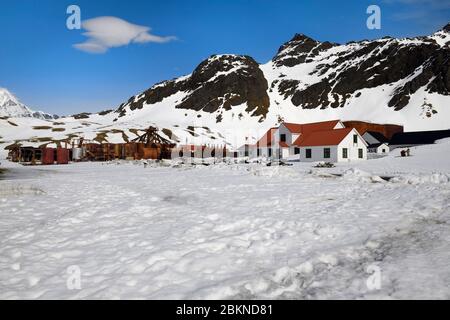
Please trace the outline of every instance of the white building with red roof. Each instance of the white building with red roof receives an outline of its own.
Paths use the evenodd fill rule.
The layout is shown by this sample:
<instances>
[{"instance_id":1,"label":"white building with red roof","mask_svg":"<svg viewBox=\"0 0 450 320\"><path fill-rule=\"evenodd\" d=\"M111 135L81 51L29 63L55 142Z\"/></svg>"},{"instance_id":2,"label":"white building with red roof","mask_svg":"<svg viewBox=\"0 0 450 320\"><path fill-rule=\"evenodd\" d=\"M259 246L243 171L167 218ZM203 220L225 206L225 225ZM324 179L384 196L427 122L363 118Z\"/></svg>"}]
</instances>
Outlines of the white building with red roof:
<instances>
[{"instance_id":1,"label":"white building with red roof","mask_svg":"<svg viewBox=\"0 0 450 320\"><path fill-rule=\"evenodd\" d=\"M275 133L273 138L274 144L277 148L277 153L279 158L282 159L298 158L298 154L300 153L300 149L295 145L295 141L297 141L300 137L304 137L308 135L313 132L333 130L338 129L345 128L344 124L339 120L335 120L331 121L327 121L314 123L301 124L291 123L282 123L279 127Z\"/></svg>"},{"instance_id":2,"label":"white building with red roof","mask_svg":"<svg viewBox=\"0 0 450 320\"><path fill-rule=\"evenodd\" d=\"M239 155L252 158L256 157L281 159L286 160L299 160L305 162L316 162L320 161L333 162L338 162L358 160L367 160L367 143L358 132L356 129L348 128L339 120L303 124L289 123L283 123L278 127L271 128L253 145L245 145L239 148Z\"/></svg>"},{"instance_id":3,"label":"white building with red roof","mask_svg":"<svg viewBox=\"0 0 450 320\"><path fill-rule=\"evenodd\" d=\"M300 136L294 143L295 146L299 148L299 158L301 162L317 162L321 161L334 163L338 162L342 162L362 160L367 160L367 143L358 132L355 128L342 128L340 129L322 131L315 131L308 134Z\"/></svg>"}]
</instances>

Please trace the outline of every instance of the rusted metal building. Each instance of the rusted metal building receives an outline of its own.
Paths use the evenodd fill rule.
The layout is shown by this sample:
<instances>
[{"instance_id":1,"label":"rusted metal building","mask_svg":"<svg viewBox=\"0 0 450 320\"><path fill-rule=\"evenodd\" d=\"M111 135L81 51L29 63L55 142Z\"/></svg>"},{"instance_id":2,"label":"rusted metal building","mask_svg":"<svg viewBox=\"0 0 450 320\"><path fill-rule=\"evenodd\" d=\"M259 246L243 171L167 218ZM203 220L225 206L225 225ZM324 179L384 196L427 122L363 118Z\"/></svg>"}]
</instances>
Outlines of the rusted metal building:
<instances>
[{"instance_id":1,"label":"rusted metal building","mask_svg":"<svg viewBox=\"0 0 450 320\"><path fill-rule=\"evenodd\" d=\"M135 159L139 160L142 159L151 159L155 160L160 159L171 159L172 150L176 145L158 134L158 129L154 127L149 127L144 134L135 139L130 143L132 146L133 142L136 146L136 152Z\"/></svg>"},{"instance_id":2,"label":"rusted metal building","mask_svg":"<svg viewBox=\"0 0 450 320\"><path fill-rule=\"evenodd\" d=\"M53 148L43 148L42 151L42 161L41 161L43 165L53 165L55 161L55 149Z\"/></svg>"},{"instance_id":3,"label":"rusted metal building","mask_svg":"<svg viewBox=\"0 0 450 320\"><path fill-rule=\"evenodd\" d=\"M57 164L61 165L62 164L68 164L69 162L69 150L66 148L57 148L56 151L57 156L56 158Z\"/></svg>"},{"instance_id":4,"label":"rusted metal building","mask_svg":"<svg viewBox=\"0 0 450 320\"><path fill-rule=\"evenodd\" d=\"M16 162L24 164L37 165L53 165L55 162L59 164L68 164L70 157L70 150L66 148L63 148L37 147L15 145L7 147L8 151L9 149L8 157L12 162Z\"/></svg>"}]
</instances>

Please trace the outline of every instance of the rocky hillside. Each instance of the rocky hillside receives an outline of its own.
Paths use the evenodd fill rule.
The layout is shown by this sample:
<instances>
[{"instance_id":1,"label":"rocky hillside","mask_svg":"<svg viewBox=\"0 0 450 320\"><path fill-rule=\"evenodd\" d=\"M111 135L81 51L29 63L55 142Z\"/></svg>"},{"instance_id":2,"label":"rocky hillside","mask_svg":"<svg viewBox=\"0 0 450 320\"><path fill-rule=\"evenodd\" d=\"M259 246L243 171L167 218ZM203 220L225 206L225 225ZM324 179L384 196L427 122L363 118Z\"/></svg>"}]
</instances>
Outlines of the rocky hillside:
<instances>
[{"instance_id":1,"label":"rocky hillside","mask_svg":"<svg viewBox=\"0 0 450 320\"><path fill-rule=\"evenodd\" d=\"M424 37L400 40L391 38L386 38L373 41L365 41L339 46L327 42L321 43L303 35L297 35L290 41L281 47L278 53L273 60L273 65L277 67L294 67L300 64L317 64L307 76L316 76L319 81L312 83L306 83L299 79L283 79L282 75L272 82L272 87L275 88L295 105L304 108L344 107L348 99L358 97L360 90L373 88L385 85L395 85L395 89L389 99L388 106L398 111L407 106L411 96L423 87L426 92L449 96L450 88L450 70L449 25L432 37Z\"/></svg>"},{"instance_id":2,"label":"rocky hillside","mask_svg":"<svg viewBox=\"0 0 450 320\"><path fill-rule=\"evenodd\" d=\"M229 111L234 106L246 103L247 107L245 111L255 116L265 117L271 104L267 92L268 84L257 62L249 56L227 55L211 56L200 64L190 76L171 81L167 81L156 85L140 95L131 98L128 102L121 105L118 110L120 117L125 116L127 110L141 109L146 105L152 105L160 102L164 99L179 92L187 93L184 98L176 102L174 107L180 109L187 109L212 113L220 110ZM220 113L218 114L217 121L220 122Z\"/></svg>"},{"instance_id":3,"label":"rocky hillside","mask_svg":"<svg viewBox=\"0 0 450 320\"><path fill-rule=\"evenodd\" d=\"M117 121L147 117L163 122L170 121L183 124L197 120L211 127L229 128L250 127L268 128L283 120L303 122L339 118L346 120L364 120L402 124L409 130L444 129L448 127L450 95L450 24L441 30L429 36L406 39L385 38L371 41L367 40L340 45L335 43L318 41L300 33L281 46L272 60L259 66L252 57L235 55L216 55L202 62L190 75L157 84L143 93L132 97L115 111Z\"/></svg>"}]
</instances>

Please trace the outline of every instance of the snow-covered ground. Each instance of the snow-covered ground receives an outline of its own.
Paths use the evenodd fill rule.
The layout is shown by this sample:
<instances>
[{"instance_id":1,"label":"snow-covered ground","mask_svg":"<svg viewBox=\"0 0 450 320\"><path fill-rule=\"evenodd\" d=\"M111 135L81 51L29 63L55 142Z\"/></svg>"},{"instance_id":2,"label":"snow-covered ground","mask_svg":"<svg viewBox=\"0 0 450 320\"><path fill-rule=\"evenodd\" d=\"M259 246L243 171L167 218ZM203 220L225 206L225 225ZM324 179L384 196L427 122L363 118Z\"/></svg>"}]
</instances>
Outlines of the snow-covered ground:
<instances>
[{"instance_id":1,"label":"snow-covered ground","mask_svg":"<svg viewBox=\"0 0 450 320\"><path fill-rule=\"evenodd\" d=\"M10 170L0 180L0 299L65 299L69 298L132 299L226 299L307 299L346 298L355 299L450 298L450 140L435 145L413 148L411 159L400 158L397 151L382 159L340 165L331 169L314 169L311 164L296 164L291 167L270 167L254 164L155 167L131 163L89 163L42 167L20 167L10 163L1 163ZM80 271L81 290L69 290L67 285L75 271ZM379 177L392 178L389 182Z\"/></svg>"}]
</instances>

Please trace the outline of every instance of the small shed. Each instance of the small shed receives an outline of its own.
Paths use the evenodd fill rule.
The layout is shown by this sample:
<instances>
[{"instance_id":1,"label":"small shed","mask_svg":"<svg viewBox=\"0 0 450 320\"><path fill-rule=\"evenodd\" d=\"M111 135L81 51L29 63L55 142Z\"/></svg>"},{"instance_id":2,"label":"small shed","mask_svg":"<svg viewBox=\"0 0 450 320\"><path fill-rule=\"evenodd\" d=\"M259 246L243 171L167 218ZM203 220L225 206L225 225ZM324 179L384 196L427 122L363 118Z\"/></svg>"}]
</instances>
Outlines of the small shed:
<instances>
[{"instance_id":1,"label":"small shed","mask_svg":"<svg viewBox=\"0 0 450 320\"><path fill-rule=\"evenodd\" d=\"M368 151L369 153L378 154L382 154L386 153L390 151L389 146L389 139L385 137L382 133L375 131L368 131L363 134L363 139L367 142L368 146Z\"/></svg>"},{"instance_id":2,"label":"small shed","mask_svg":"<svg viewBox=\"0 0 450 320\"><path fill-rule=\"evenodd\" d=\"M390 151L389 146L387 143L374 143L376 144L372 144L368 145L368 151L369 153L378 154L385 154L389 152Z\"/></svg>"}]
</instances>

